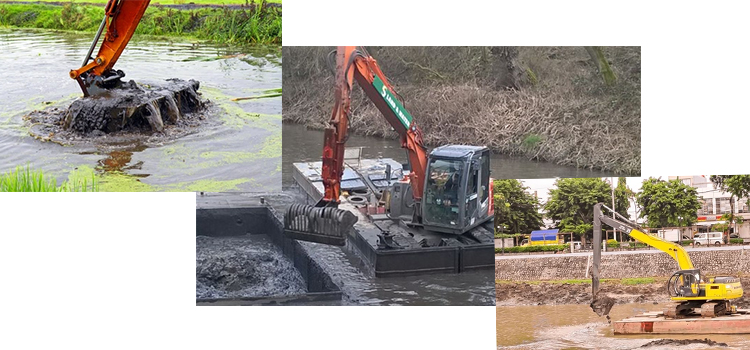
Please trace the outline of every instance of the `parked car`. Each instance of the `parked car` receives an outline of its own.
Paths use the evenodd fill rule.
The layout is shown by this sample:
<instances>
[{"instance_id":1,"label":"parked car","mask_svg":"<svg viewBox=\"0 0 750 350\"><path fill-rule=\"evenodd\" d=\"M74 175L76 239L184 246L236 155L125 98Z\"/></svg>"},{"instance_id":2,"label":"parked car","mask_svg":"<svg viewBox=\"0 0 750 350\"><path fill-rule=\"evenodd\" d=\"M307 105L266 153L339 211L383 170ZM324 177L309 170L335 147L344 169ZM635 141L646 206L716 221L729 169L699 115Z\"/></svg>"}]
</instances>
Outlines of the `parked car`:
<instances>
[{"instance_id":1,"label":"parked car","mask_svg":"<svg viewBox=\"0 0 750 350\"><path fill-rule=\"evenodd\" d=\"M715 244L719 245L723 243L723 232L708 232L706 233L701 233L697 234L694 238L694 245L702 245Z\"/></svg>"},{"instance_id":2,"label":"parked car","mask_svg":"<svg viewBox=\"0 0 750 350\"><path fill-rule=\"evenodd\" d=\"M734 238L739 238L739 235L736 233L731 233L729 236L729 238L736 239Z\"/></svg>"}]
</instances>

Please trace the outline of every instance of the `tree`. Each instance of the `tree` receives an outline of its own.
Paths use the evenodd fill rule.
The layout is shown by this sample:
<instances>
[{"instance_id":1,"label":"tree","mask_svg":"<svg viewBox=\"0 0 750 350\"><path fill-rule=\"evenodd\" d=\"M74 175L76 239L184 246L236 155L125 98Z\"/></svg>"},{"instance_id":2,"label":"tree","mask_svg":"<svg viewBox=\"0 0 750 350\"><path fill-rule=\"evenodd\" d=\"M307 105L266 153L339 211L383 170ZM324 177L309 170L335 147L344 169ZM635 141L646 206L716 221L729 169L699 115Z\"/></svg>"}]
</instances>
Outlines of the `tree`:
<instances>
[{"instance_id":1,"label":"tree","mask_svg":"<svg viewBox=\"0 0 750 350\"><path fill-rule=\"evenodd\" d=\"M629 195L632 191L626 186L626 177L619 177L617 185L615 189L615 208L616 212L626 218L630 219L630 215L628 211L630 206Z\"/></svg>"},{"instance_id":2,"label":"tree","mask_svg":"<svg viewBox=\"0 0 750 350\"><path fill-rule=\"evenodd\" d=\"M729 223L735 223L734 232L737 232L736 224L738 223L737 216L734 215L735 211L734 201L744 198L748 198L748 194L750 194L750 175L710 175L710 181L713 182L715 187L725 192L730 193L730 213L723 215L723 218ZM741 219L739 222L741 225Z\"/></svg>"},{"instance_id":3,"label":"tree","mask_svg":"<svg viewBox=\"0 0 750 350\"><path fill-rule=\"evenodd\" d=\"M496 230L501 227L503 231L511 234L524 233L528 233L534 230L538 230L543 225L542 215L539 211L540 205L538 198L526 192L527 188L520 181L513 179L507 179L503 180L495 180L493 184L493 196L495 207L495 215L494 222Z\"/></svg>"},{"instance_id":4,"label":"tree","mask_svg":"<svg viewBox=\"0 0 750 350\"><path fill-rule=\"evenodd\" d=\"M630 204L629 196L633 191L626 186L626 177L619 177L616 186L614 190L615 204L614 208L617 213L621 215L626 219L630 219L630 215L628 211ZM617 233L616 229L614 233ZM622 234L619 236L622 237Z\"/></svg>"},{"instance_id":5,"label":"tree","mask_svg":"<svg viewBox=\"0 0 750 350\"><path fill-rule=\"evenodd\" d=\"M544 207L548 217L555 222L555 226L567 232L571 232L578 237L585 243L587 237L591 237L593 232L593 206L598 203L611 203L611 186L600 178L567 178L556 180L555 184L556 188L550 190L550 197Z\"/></svg>"},{"instance_id":6,"label":"tree","mask_svg":"<svg viewBox=\"0 0 750 350\"><path fill-rule=\"evenodd\" d=\"M638 197L638 203L642 208L640 215L641 218L645 218L646 222L649 227L662 227L689 226L697 220L697 211L701 206L699 202L696 189L683 183L678 180L665 181L651 177L643 181L641 191Z\"/></svg>"},{"instance_id":7,"label":"tree","mask_svg":"<svg viewBox=\"0 0 750 350\"><path fill-rule=\"evenodd\" d=\"M617 78L614 72L611 68L608 61L605 56L602 47L598 46L586 46L585 48L587 52L590 56L593 62L596 64L598 72L602 77L606 85L614 85L617 79Z\"/></svg>"}]
</instances>

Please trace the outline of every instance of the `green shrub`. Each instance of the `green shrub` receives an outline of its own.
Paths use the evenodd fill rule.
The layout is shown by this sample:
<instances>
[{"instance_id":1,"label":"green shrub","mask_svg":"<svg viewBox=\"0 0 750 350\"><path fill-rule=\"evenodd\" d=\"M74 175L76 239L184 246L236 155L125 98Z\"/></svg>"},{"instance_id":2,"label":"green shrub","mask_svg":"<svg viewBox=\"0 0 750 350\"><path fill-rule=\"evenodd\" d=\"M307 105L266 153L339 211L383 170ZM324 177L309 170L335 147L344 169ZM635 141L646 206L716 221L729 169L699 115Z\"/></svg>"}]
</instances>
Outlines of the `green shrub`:
<instances>
[{"instance_id":1,"label":"green shrub","mask_svg":"<svg viewBox=\"0 0 750 350\"><path fill-rule=\"evenodd\" d=\"M619 248L621 243L614 239L609 239L606 244L608 248Z\"/></svg>"},{"instance_id":2,"label":"green shrub","mask_svg":"<svg viewBox=\"0 0 750 350\"><path fill-rule=\"evenodd\" d=\"M570 244L564 244L560 245L546 245L526 246L507 247L504 250L505 253L520 253L541 252L558 251L562 251L568 248ZM502 253L504 249L500 248L495 248L495 253Z\"/></svg>"},{"instance_id":3,"label":"green shrub","mask_svg":"<svg viewBox=\"0 0 750 350\"><path fill-rule=\"evenodd\" d=\"M629 247L632 248L642 248L649 247L647 244L638 242L629 242Z\"/></svg>"},{"instance_id":4,"label":"green shrub","mask_svg":"<svg viewBox=\"0 0 750 350\"><path fill-rule=\"evenodd\" d=\"M743 244L744 242L745 241L741 238L730 238L730 244Z\"/></svg>"}]
</instances>

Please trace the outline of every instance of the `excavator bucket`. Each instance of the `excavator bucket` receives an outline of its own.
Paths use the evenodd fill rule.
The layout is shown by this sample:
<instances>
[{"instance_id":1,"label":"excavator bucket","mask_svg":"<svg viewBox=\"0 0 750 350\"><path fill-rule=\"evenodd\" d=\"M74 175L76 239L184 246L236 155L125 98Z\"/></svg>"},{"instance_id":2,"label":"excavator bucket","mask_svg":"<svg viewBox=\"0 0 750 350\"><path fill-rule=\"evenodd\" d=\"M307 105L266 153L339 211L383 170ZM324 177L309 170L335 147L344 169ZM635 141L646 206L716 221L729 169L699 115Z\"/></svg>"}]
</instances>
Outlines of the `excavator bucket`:
<instances>
[{"instance_id":1,"label":"excavator bucket","mask_svg":"<svg viewBox=\"0 0 750 350\"><path fill-rule=\"evenodd\" d=\"M284 218L284 234L288 237L293 239L331 245L344 246L346 241L346 236L349 231L359 219L351 212L332 207L317 207L295 203L289 207Z\"/></svg>"}]
</instances>

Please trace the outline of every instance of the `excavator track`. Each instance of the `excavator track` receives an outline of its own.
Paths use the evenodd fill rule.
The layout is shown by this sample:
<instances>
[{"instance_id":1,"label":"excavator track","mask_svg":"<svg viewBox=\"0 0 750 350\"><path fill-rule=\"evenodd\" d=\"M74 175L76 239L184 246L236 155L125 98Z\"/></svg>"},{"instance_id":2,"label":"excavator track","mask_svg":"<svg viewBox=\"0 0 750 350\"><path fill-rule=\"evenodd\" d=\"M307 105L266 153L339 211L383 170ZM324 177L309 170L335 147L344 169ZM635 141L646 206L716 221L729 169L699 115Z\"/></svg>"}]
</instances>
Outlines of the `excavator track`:
<instances>
[{"instance_id":1,"label":"excavator track","mask_svg":"<svg viewBox=\"0 0 750 350\"><path fill-rule=\"evenodd\" d=\"M708 317L712 318L725 315L727 312L727 302L719 301L721 302L709 302L705 303L701 306L700 311L701 317Z\"/></svg>"},{"instance_id":2,"label":"excavator track","mask_svg":"<svg viewBox=\"0 0 750 350\"><path fill-rule=\"evenodd\" d=\"M665 317L669 319L678 319L685 318L688 314L692 312L694 305L688 302L684 302L682 303L676 303L669 306L665 307L663 312Z\"/></svg>"}]
</instances>

